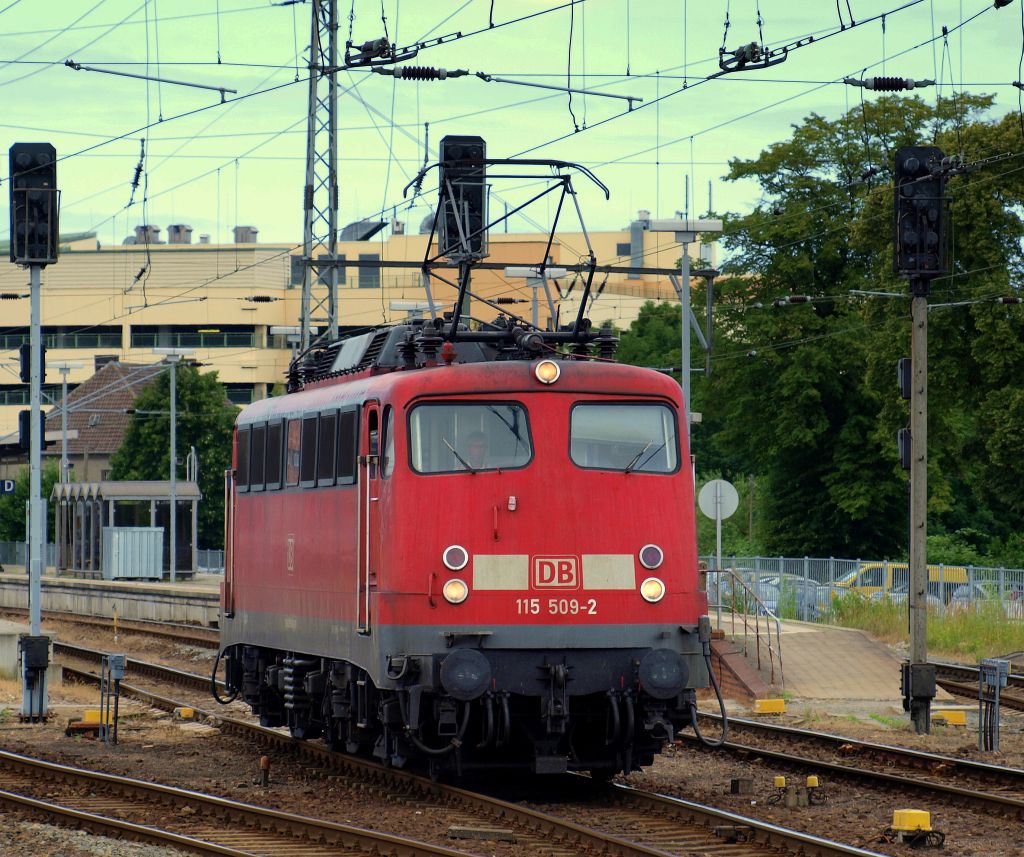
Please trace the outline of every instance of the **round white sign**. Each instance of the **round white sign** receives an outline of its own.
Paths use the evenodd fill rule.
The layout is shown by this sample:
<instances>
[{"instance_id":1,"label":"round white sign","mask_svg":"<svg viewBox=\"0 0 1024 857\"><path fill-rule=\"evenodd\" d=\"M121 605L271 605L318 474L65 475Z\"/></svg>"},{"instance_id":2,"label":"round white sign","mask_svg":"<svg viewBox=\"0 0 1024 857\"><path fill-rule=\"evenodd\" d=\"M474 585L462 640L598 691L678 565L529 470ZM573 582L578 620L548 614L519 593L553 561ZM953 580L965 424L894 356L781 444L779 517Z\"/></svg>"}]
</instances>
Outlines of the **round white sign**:
<instances>
[{"instance_id":1,"label":"round white sign","mask_svg":"<svg viewBox=\"0 0 1024 857\"><path fill-rule=\"evenodd\" d=\"M718 479L707 482L701 489L698 496L698 504L700 509L705 515L713 520L717 518L726 519L734 514L738 508L739 498L735 487L728 481Z\"/></svg>"}]
</instances>

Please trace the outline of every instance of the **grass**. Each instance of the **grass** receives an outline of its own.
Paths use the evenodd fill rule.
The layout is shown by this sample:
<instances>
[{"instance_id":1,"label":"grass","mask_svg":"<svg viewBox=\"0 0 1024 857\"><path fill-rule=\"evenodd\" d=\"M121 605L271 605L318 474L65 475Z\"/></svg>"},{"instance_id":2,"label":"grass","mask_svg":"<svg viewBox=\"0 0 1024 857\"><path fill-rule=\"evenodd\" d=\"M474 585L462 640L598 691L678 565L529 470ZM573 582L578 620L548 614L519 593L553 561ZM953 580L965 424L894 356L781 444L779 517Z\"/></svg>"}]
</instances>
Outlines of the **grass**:
<instances>
[{"instance_id":1,"label":"grass","mask_svg":"<svg viewBox=\"0 0 1024 857\"><path fill-rule=\"evenodd\" d=\"M902 719L880 715L875 713L868 714L870 719L890 729L897 730L904 730L908 728L908 723Z\"/></svg>"},{"instance_id":2,"label":"grass","mask_svg":"<svg viewBox=\"0 0 1024 857\"><path fill-rule=\"evenodd\" d=\"M960 660L976 660L981 658L1001 656L1009 652L1024 650L1024 621L1007 618L998 603L976 605L974 609L951 612L928 611L927 642L930 655ZM834 601L831 608L832 622L842 626L864 630L888 643L908 642L907 605L866 599L855 593L848 593Z\"/></svg>"}]
</instances>

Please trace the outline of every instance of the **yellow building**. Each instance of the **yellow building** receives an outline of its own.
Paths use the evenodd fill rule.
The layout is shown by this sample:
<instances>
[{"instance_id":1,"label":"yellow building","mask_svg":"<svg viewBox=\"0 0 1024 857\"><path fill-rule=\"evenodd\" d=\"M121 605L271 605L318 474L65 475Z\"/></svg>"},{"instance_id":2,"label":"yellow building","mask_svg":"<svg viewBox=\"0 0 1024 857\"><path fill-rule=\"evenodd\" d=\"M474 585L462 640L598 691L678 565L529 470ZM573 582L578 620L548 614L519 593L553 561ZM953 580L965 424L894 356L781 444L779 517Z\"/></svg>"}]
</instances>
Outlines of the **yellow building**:
<instances>
[{"instance_id":1,"label":"yellow building","mask_svg":"<svg viewBox=\"0 0 1024 857\"><path fill-rule=\"evenodd\" d=\"M41 314L47 362L72 361L83 363L67 376L72 390L109 361L139 364L159 362L154 346L194 348L194 359L217 371L230 399L240 404L265 396L273 385L283 383L291 352L287 328L297 327L301 301L301 245L256 243L253 227L237 227L235 244L190 243L191 228L179 225L167 228L171 243L159 243L158 227L137 227L137 237L120 246L103 246L91 235L63 245L59 262L42 270ZM414 268L347 268L339 270L338 313L341 331L372 327L404 318L427 305L420 271ZM18 379L18 348L29 336L28 274L7 261L0 263L0 403L0 437L17 431L17 411L28 407L28 387ZM624 231L589 233L599 265L675 268L681 253L671 234L647 232L645 212ZM618 327L627 328L646 299L677 300L668 278L634 272L595 276L594 287L605 286L587 313L596 326L610 318ZM407 234L400 228L390 230L389 238L339 242L338 254L347 260L422 261L428 234ZM478 271L471 291L495 302L500 297L503 309L530 320L533 295L523 279L505 278L503 271ZM547 235L537 234L491 234L488 261L519 265L536 264L545 251ZM560 233L550 248L552 266L579 264L588 252L583 233ZM583 285L570 274L560 283L564 298L552 293L562 324L575 316ZM451 309L456 291L434 279L430 288L438 312ZM45 377L44 404L49 407L60 398L60 373L51 369ZM470 314L485 320L494 319L495 310L475 301ZM545 325L550 315L542 289L539 295L539 319Z\"/></svg>"}]
</instances>

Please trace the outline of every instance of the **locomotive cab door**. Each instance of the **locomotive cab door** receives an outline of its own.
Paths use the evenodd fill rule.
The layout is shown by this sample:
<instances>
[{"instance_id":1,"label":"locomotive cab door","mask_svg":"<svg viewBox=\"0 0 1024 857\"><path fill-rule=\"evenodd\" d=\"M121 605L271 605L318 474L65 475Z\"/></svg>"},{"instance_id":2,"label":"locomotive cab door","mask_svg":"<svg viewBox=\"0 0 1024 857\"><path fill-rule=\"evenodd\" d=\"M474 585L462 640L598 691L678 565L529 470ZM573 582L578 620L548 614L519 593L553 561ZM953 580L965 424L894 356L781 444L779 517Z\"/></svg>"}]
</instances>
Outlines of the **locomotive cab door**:
<instances>
[{"instance_id":1,"label":"locomotive cab door","mask_svg":"<svg viewBox=\"0 0 1024 857\"><path fill-rule=\"evenodd\" d=\"M369 634L371 630L371 590L376 588L377 527L380 471L380 422L379 403L374 400L365 403L362 412L363 425L360 434L360 453L358 457L358 486L360 531L358 535L359 550L357 568L356 605L355 615L357 633Z\"/></svg>"}]
</instances>

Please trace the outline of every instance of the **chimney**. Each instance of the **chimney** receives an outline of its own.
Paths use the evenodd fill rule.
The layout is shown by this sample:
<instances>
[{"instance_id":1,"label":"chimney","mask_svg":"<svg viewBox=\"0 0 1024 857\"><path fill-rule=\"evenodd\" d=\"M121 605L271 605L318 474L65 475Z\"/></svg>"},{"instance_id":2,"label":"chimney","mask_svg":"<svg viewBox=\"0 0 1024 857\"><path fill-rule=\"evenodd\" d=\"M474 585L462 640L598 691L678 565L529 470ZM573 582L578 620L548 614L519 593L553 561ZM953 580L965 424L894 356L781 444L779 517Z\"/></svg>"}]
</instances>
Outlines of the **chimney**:
<instances>
[{"instance_id":1,"label":"chimney","mask_svg":"<svg viewBox=\"0 0 1024 857\"><path fill-rule=\"evenodd\" d=\"M256 243L257 239L258 229L253 226L237 226L233 228L234 238L234 243L239 244Z\"/></svg>"},{"instance_id":2,"label":"chimney","mask_svg":"<svg viewBox=\"0 0 1024 857\"><path fill-rule=\"evenodd\" d=\"M152 225L141 225L135 227L135 232L136 244L149 244L151 245L164 243L159 240L160 227Z\"/></svg>"},{"instance_id":3,"label":"chimney","mask_svg":"<svg viewBox=\"0 0 1024 857\"><path fill-rule=\"evenodd\" d=\"M199 237L199 244L206 244L206 245L210 244L210 235L206 233L201 233Z\"/></svg>"},{"instance_id":4,"label":"chimney","mask_svg":"<svg viewBox=\"0 0 1024 857\"><path fill-rule=\"evenodd\" d=\"M192 227L186 224L173 224L168 226L168 244L191 244Z\"/></svg>"}]
</instances>

